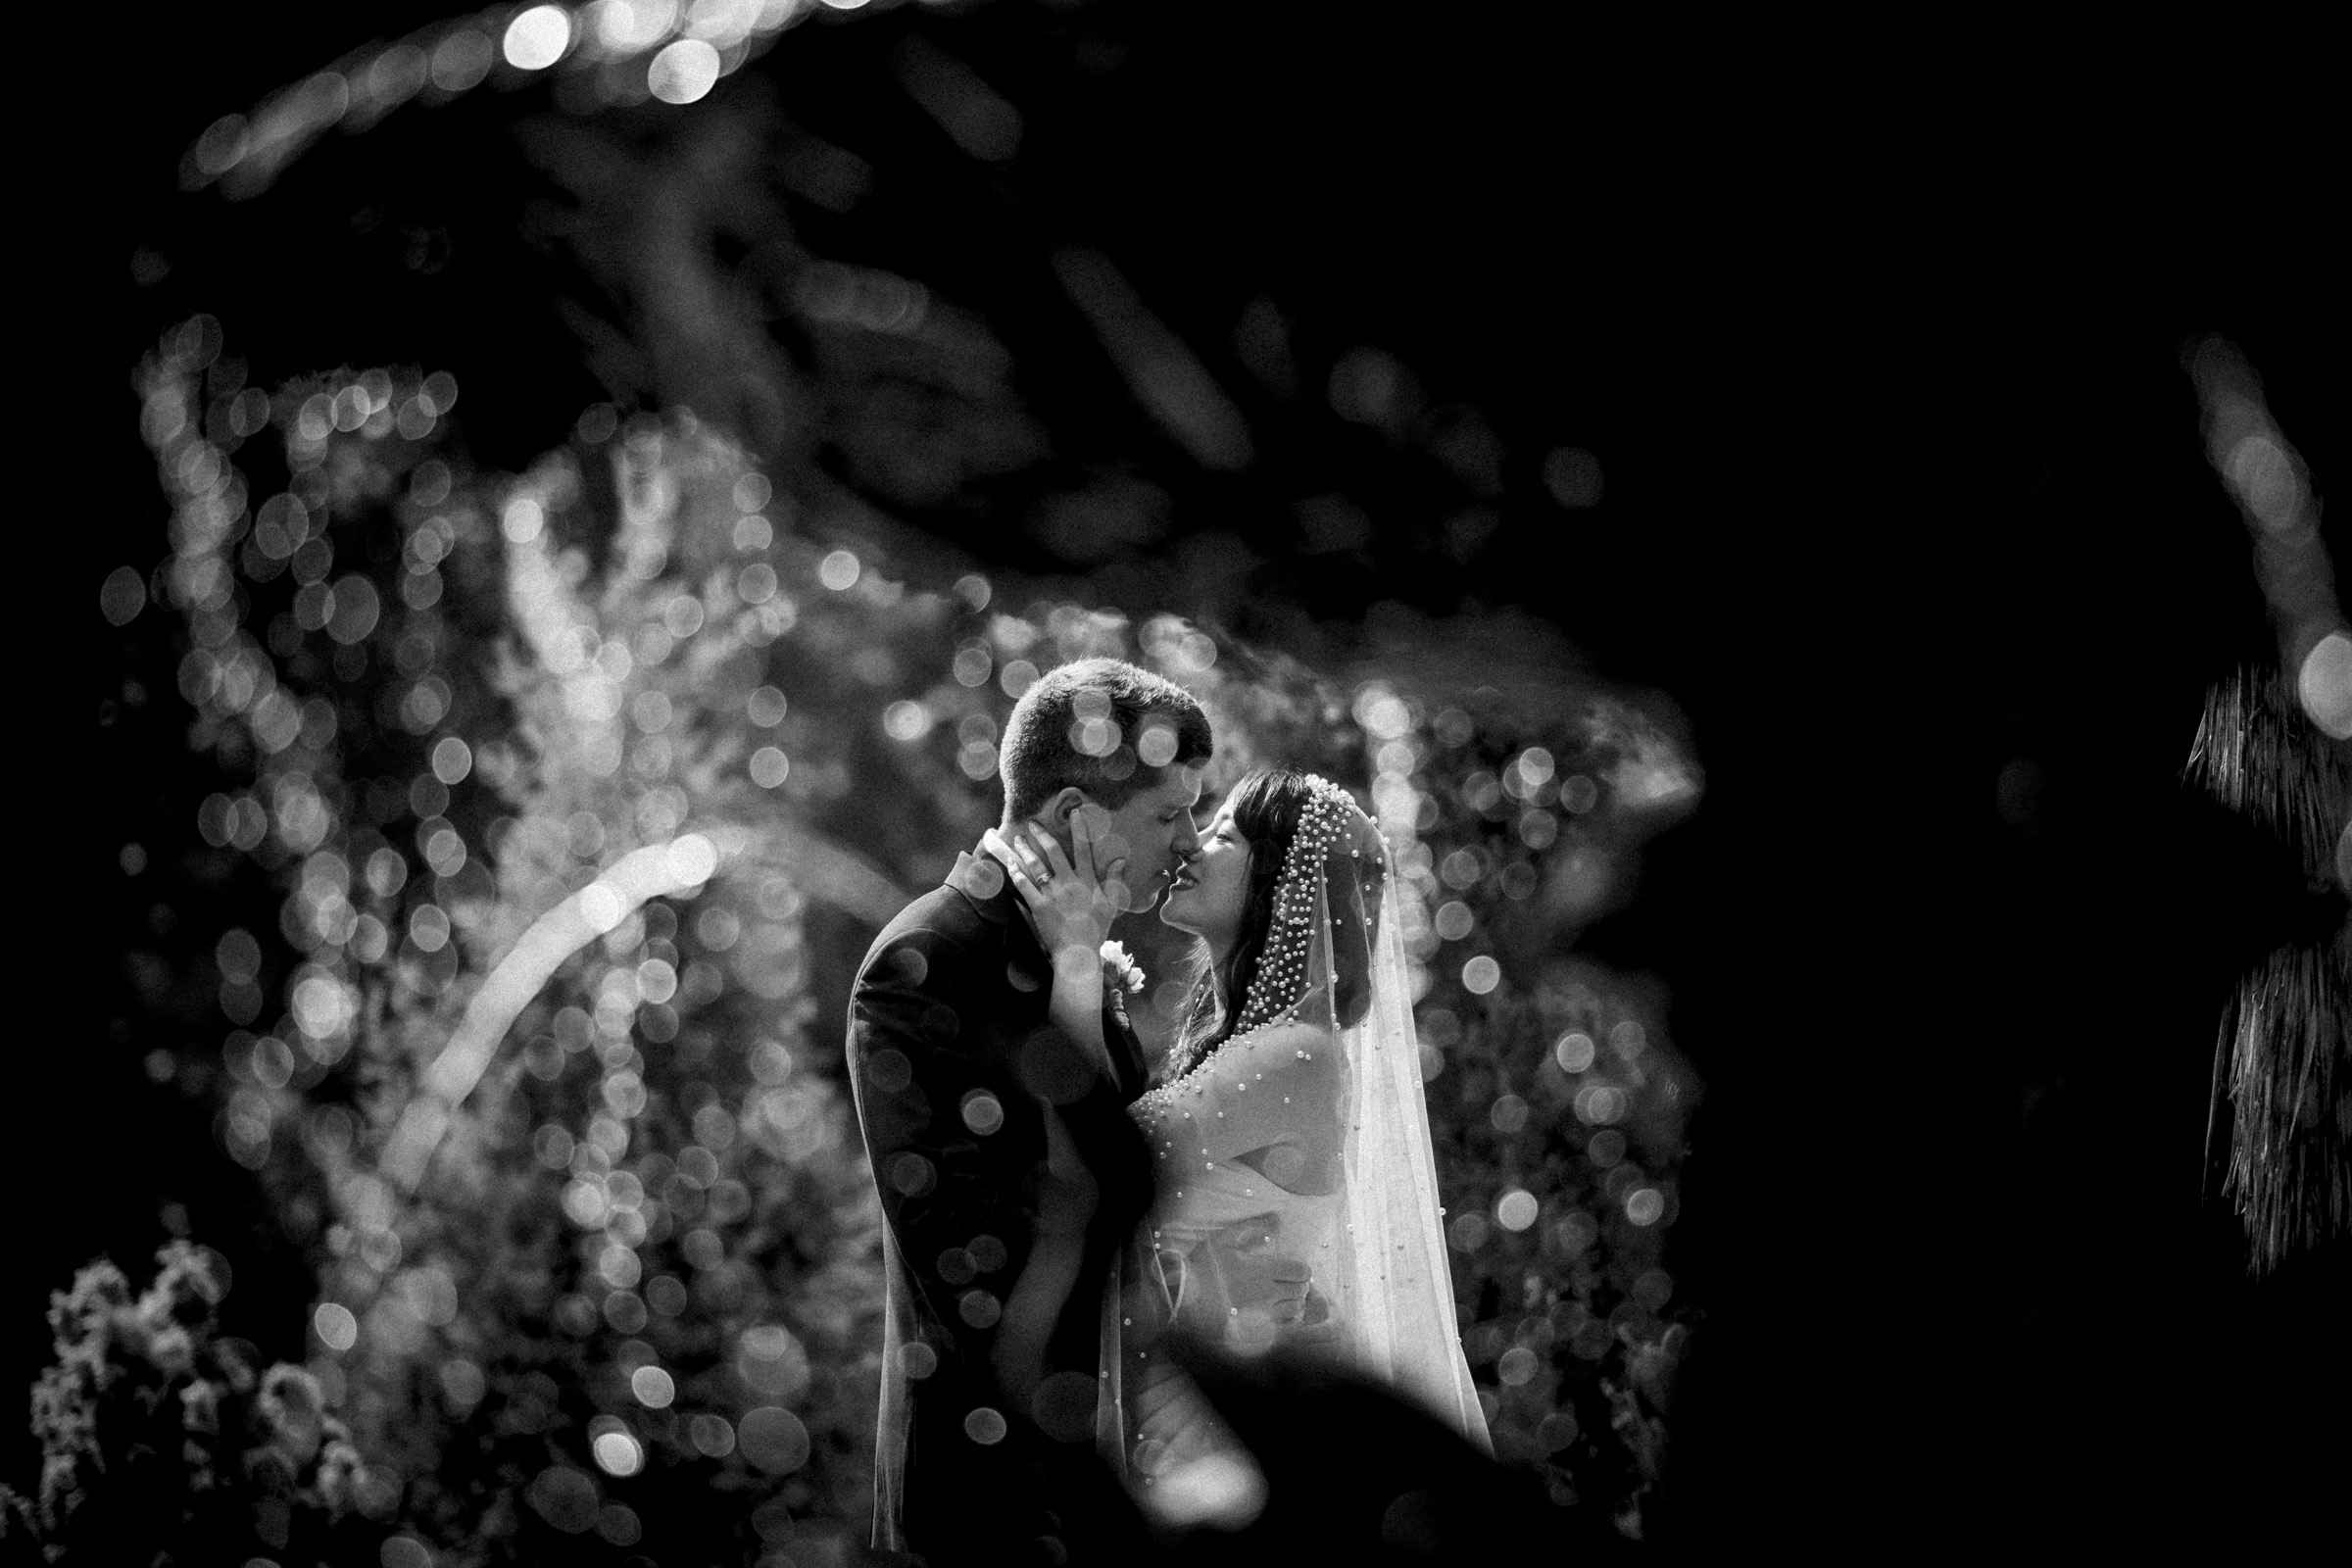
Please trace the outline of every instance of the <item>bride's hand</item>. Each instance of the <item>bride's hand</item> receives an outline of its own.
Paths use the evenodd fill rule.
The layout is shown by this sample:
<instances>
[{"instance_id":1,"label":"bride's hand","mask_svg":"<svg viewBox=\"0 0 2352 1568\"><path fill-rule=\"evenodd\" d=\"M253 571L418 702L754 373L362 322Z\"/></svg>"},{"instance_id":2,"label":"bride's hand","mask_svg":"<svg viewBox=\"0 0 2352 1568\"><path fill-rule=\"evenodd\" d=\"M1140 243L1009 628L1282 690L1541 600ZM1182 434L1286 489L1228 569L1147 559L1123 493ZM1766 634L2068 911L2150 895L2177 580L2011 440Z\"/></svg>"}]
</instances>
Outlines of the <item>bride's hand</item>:
<instances>
[{"instance_id":1,"label":"bride's hand","mask_svg":"<svg viewBox=\"0 0 2352 1568\"><path fill-rule=\"evenodd\" d=\"M1340 1326L1332 1320L1332 1312L1330 1300L1309 1282L1298 1320L1285 1326L1281 1336L1281 1343L1295 1347L1337 1343Z\"/></svg>"},{"instance_id":2,"label":"bride's hand","mask_svg":"<svg viewBox=\"0 0 2352 1568\"><path fill-rule=\"evenodd\" d=\"M1124 856L1098 872L1094 859L1097 809L1084 807L1071 816L1072 850L1066 857L1056 842L1038 823L1026 823L1004 839L1020 863L1008 868L1015 889L1031 912L1042 947L1058 961L1067 956L1074 965L1079 955L1091 969L1100 969L1100 950L1121 906L1112 893L1126 862Z\"/></svg>"}]
</instances>

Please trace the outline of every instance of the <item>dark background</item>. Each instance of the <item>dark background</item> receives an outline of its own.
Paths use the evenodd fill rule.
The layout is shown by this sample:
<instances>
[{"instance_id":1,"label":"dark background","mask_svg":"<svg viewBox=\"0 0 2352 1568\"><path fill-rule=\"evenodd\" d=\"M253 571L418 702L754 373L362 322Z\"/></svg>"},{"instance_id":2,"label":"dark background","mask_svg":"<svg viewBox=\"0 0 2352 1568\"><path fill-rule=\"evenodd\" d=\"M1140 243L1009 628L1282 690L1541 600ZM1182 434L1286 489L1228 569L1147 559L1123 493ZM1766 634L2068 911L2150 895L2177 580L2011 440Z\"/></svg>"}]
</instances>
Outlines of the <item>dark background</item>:
<instances>
[{"instance_id":1,"label":"dark background","mask_svg":"<svg viewBox=\"0 0 2352 1568\"><path fill-rule=\"evenodd\" d=\"M2286 848L2204 806L2178 783L2207 684L2274 652L2240 524L2202 456L2180 342L2215 329L2243 346L2323 493L2345 472L2342 322L2326 230L2321 124L2291 39L1824 36L1610 33L1548 17L1361 6L1052 8L1011 0L936 25L1029 117L1017 197L942 214L915 189L876 242L979 270L1041 235L1100 245L1196 346L1220 344L1248 299L1268 292L1300 318L1302 362L1373 340L1487 410L1523 466L1571 439L1607 466L1606 507L1518 515L1455 577L1391 567L1315 593L1327 617L1393 596L1440 612L1515 603L1556 621L1609 677L1664 689L1690 717L1710 785L1701 812L1652 846L1642 897L1587 945L1673 987L1675 1035L1708 1086L1668 1265L1706 1317L1682 1382L1658 1542L1692 1548L1924 1540L2212 1546L2319 1529L2347 1387L2345 1250L2251 1283L2229 1215L2199 1202L2213 1034L2234 977L2277 943L2325 929L2343 906L2307 892ZM405 360L459 371L468 439L492 462L518 466L601 394L547 297L568 281L513 234L528 173L483 91L427 126L329 139L270 195L237 208L175 191L177 154L214 118L435 10L270 4L142 16L50 108L61 181L31 225L58 275L17 299L25 341L51 340L18 426L47 513L20 525L63 554L21 591L51 623L24 642L19 845L28 869L18 995L25 1082L0 1380L22 1389L46 1355L41 1298L102 1250L140 1271L168 1196L245 1271L307 1293L297 1260L239 1250L251 1182L107 1030L122 945L149 912L115 861L190 768L175 719L95 724L130 674L170 709L172 649L126 649L94 611L104 571L163 555L162 513L126 375L161 326L198 309L220 316L268 380L303 369ZM760 63L806 121L889 145L858 85L897 18L794 30ZM422 283L370 259L347 216L386 188L435 202L465 260ZM1080 87L1031 61L1030 31L1096 25L1125 56ZM1025 395L1083 403L1109 372L1074 333L1066 381L1030 364ZM134 288L128 259L144 243L174 254L164 285ZM5 1474L24 1491L34 1454L12 1437ZM1309 592L1278 560L1266 591Z\"/></svg>"}]
</instances>

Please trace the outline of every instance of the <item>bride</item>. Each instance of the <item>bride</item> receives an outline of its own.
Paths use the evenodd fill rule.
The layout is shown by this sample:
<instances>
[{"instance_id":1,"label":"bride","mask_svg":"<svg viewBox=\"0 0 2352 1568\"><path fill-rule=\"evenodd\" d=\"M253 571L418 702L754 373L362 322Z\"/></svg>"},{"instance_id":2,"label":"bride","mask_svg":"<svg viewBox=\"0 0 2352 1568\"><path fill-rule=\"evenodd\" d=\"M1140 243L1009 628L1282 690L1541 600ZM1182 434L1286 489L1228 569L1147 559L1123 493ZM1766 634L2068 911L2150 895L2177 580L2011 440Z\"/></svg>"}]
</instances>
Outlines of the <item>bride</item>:
<instances>
[{"instance_id":1,"label":"bride","mask_svg":"<svg viewBox=\"0 0 2352 1568\"><path fill-rule=\"evenodd\" d=\"M1308 1356L1392 1389L1486 1451L1492 1445L1459 1341L1443 1235L1392 864L1380 834L1346 789L1318 776L1281 768L1254 771L1235 786L1164 900L1161 920L1199 938L1200 967L1180 1034L1132 1109L1153 1153L1155 1200L1105 1299L1102 1393L1097 1425L1105 1456L1144 1501L1204 1461L1256 1468L1205 1399L1161 1348L1171 1333L1229 1356ZM1013 882L1031 906L1074 893L1072 869L1052 847Z\"/></svg>"}]
</instances>

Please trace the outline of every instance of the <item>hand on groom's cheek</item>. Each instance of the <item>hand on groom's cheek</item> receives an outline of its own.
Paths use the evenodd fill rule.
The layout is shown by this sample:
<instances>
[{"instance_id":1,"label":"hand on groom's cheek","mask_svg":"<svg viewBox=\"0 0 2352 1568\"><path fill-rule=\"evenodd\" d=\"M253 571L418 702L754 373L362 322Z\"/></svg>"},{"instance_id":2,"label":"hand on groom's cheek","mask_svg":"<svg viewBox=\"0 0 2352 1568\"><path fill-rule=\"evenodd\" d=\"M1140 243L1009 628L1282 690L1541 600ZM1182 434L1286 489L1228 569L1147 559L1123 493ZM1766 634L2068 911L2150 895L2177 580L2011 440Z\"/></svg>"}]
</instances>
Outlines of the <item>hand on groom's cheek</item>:
<instances>
[{"instance_id":1,"label":"hand on groom's cheek","mask_svg":"<svg viewBox=\"0 0 2352 1568\"><path fill-rule=\"evenodd\" d=\"M1093 871L1116 908L1129 913L1139 909L1154 884L1152 868L1138 870L1133 859L1139 837L1135 824L1128 819L1134 808L1114 810L1081 798L1081 805L1043 823L1067 855L1075 858L1074 821L1083 819L1091 842Z\"/></svg>"}]
</instances>

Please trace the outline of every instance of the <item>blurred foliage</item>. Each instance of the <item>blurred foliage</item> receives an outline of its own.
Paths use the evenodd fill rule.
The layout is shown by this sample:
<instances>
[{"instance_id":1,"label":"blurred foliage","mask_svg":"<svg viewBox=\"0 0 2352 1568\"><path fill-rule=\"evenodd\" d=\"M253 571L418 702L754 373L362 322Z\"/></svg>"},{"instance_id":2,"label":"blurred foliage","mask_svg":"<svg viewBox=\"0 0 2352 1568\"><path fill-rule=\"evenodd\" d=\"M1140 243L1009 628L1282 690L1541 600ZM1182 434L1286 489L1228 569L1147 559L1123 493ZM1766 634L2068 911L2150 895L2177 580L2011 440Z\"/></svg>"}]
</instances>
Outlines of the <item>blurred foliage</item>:
<instances>
[{"instance_id":1,"label":"blurred foliage","mask_svg":"<svg viewBox=\"0 0 2352 1568\"><path fill-rule=\"evenodd\" d=\"M907 37L859 55L944 129L893 207L867 160L786 115L768 82L747 72L691 112L578 99L579 72L510 124L544 186L519 225L564 275L560 306L608 394L558 446L505 473L467 454L454 378L394 366L257 387L209 316L174 325L140 371L141 423L173 509L168 561L108 581L107 614L128 626L151 596L180 617L179 687L220 785L197 811L196 879L220 888L241 859L270 883L276 918L206 933L203 958L134 953L135 991L203 1049L151 1054L150 1073L215 1108L219 1146L260 1183L274 1224L309 1262L308 1363L398 1522L458 1562L849 1560L868 1511L879 1300L878 1217L845 1091L835 1023L870 933L997 817L995 738L1037 671L1094 652L1137 659L1200 694L1220 737L1212 794L1258 760L1312 766L1360 793L1397 846L1465 1337L1504 1459L1547 1469L1559 1503L1606 1508L1630 1534L1662 1471L1664 1416L1689 1321L1662 1262L1694 1078L1671 1047L1662 989L1573 956L1578 932L1631 896L1642 843L1697 801L1689 740L1665 698L1607 689L1551 628L1514 613L1429 619L1390 603L1347 620L1387 571L1456 578L1511 512L1592 508L1601 490L1592 455L1561 448L1521 481L1492 424L1371 344L1313 349L1270 299L1249 302L1229 345L1193 349L1102 253L1043 242L968 122L994 91L948 50ZM1116 931L1154 981L1134 1014L1148 1045L1164 1044L1186 940L1145 915ZM991 213L943 247L932 205Z\"/></svg>"},{"instance_id":2,"label":"blurred foliage","mask_svg":"<svg viewBox=\"0 0 2352 1568\"><path fill-rule=\"evenodd\" d=\"M175 1241L159 1251L159 1274L145 1293L134 1298L122 1271L104 1261L80 1270L72 1290L54 1295L50 1311L57 1360L32 1391L33 1427L45 1452L37 1507L10 1509L51 1561L171 1564L238 1560L260 1548L301 1561L371 1558L398 1495L361 1457L310 1371L282 1363L264 1368L252 1343L217 1333L215 1308L229 1290L229 1270L218 1253Z\"/></svg>"},{"instance_id":3,"label":"blurred foliage","mask_svg":"<svg viewBox=\"0 0 2352 1568\"><path fill-rule=\"evenodd\" d=\"M514 477L470 467L451 432L449 379L378 370L250 390L203 318L170 333L145 370L145 424L179 508L158 589L188 620L180 688L199 713L192 737L251 782L205 802L200 831L271 866L285 896L275 932L223 932L213 963L229 1033L222 1147L259 1175L317 1264L313 1365L409 1526L467 1561L530 1561L567 1534L730 1561L787 1542L797 1561L846 1558L867 1504L878 1308L877 1219L829 1027L866 935L996 817L995 735L1038 669L1097 651L1140 659L1201 694L1221 734L1213 789L1265 759L1316 766L1364 793L1397 845L1469 1353L1492 1388L1501 1453L1551 1468L1562 1503L1593 1491L1633 1520L1653 1479L1680 1333L1659 1252L1693 1079L1668 1047L1661 996L1558 954L1623 889L1639 842L1696 799L1687 755L1649 710L1579 678L1531 626L1493 628L1495 647L1391 616L1359 673L1333 677L1165 614L1146 621L1061 599L1005 609L1006 584L896 576L872 541L813 538L799 502L695 418L587 413L573 441ZM451 1043L535 932L558 929L592 883L612 898L529 999L492 1021L487 1071L458 1071ZM1147 1037L1162 1041L1181 941L1146 916L1124 934L1160 985L1138 1011ZM693 838L710 857L640 906L618 862ZM397 1153L418 1105L458 1106L416 1180Z\"/></svg>"},{"instance_id":4,"label":"blurred foliage","mask_svg":"<svg viewBox=\"0 0 2352 1568\"><path fill-rule=\"evenodd\" d=\"M1694 807L1701 788L1695 767L1658 713L1586 680L1563 681L1574 662L1536 626L1492 623L1484 633L1392 619L1386 641L1346 688L1325 684L1323 706L1266 700L1282 683L1239 682L1255 709L1242 727L1250 751L1308 761L1357 784L1370 771L1369 799L1397 855L1432 1125L1464 1340L1500 1459L1543 1469L1557 1503L1601 1502L1627 1535L1641 1535L1642 1505L1660 1482L1674 1375L1694 1315L1679 1302L1664 1264L1664 1233L1680 1209L1676 1176L1699 1081L1669 1040L1664 988L1573 955L1575 934L1629 896L1642 842ZM1335 709L1350 719L1357 769L1322 762L1317 730Z\"/></svg>"}]
</instances>

